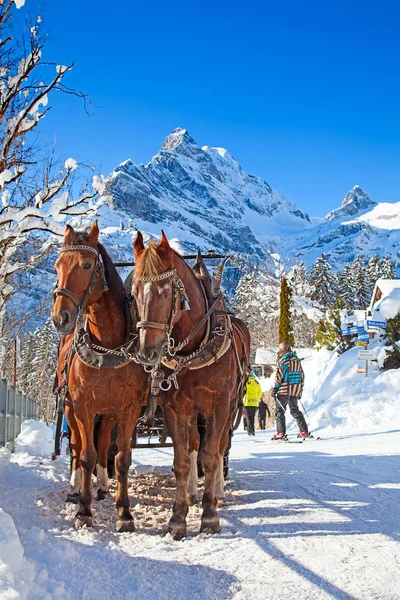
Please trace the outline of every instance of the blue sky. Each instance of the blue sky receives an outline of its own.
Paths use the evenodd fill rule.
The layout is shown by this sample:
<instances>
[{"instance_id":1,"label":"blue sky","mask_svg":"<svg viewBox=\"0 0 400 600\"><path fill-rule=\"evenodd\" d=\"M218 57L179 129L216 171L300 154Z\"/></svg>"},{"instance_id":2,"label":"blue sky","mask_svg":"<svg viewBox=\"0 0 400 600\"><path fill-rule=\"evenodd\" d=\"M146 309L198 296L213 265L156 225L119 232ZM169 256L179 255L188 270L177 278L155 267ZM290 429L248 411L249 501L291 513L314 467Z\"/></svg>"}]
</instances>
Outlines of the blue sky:
<instances>
[{"instance_id":1,"label":"blue sky","mask_svg":"<svg viewBox=\"0 0 400 600\"><path fill-rule=\"evenodd\" d=\"M69 96L53 96L52 109L43 124L43 136L56 137L59 153L100 167L106 175L118 164L129 157L136 162L148 162L159 149L164 138L175 127L185 127L199 144L226 147L246 170L266 179L271 185L312 215L322 215L339 204L348 190L356 184L364 188L375 201L400 201L400 4L394 1L342 0L320 2L300 0L263 1L205 0L201 2L175 1L113 0L50 0L41 12L44 28L50 33L43 58L63 64L75 61L76 66L66 82L88 93L96 106L92 118L86 115L79 100ZM34 11L40 2L27 0L26 9Z\"/></svg>"}]
</instances>

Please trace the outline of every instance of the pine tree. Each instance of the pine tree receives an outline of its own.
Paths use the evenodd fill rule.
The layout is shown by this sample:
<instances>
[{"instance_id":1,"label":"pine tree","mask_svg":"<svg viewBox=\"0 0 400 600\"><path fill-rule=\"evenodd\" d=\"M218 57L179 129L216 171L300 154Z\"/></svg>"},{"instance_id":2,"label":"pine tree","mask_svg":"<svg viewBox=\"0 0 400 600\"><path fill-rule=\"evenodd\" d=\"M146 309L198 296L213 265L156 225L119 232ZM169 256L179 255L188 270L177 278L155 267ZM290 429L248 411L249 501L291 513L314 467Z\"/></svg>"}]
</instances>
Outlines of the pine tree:
<instances>
[{"instance_id":1,"label":"pine tree","mask_svg":"<svg viewBox=\"0 0 400 600\"><path fill-rule=\"evenodd\" d=\"M58 345L59 338L52 325L49 318L43 327L38 327L27 339L23 345L21 353L21 366L19 370L18 387L26 394L35 399L39 408L39 417L47 421L52 419L54 407L54 395L52 390L57 363Z\"/></svg>"},{"instance_id":2,"label":"pine tree","mask_svg":"<svg viewBox=\"0 0 400 600\"><path fill-rule=\"evenodd\" d=\"M331 271L332 267L327 261L326 255L323 253L321 257L317 259L311 270L310 277L310 285L314 288L310 299L317 301L323 306L328 307L333 304L335 296L335 289L334 280Z\"/></svg>"},{"instance_id":3,"label":"pine tree","mask_svg":"<svg viewBox=\"0 0 400 600\"><path fill-rule=\"evenodd\" d=\"M307 296L309 291L307 268L302 260L298 265L294 265L290 274L290 283L293 293L298 296Z\"/></svg>"},{"instance_id":4,"label":"pine tree","mask_svg":"<svg viewBox=\"0 0 400 600\"><path fill-rule=\"evenodd\" d=\"M339 275L339 279L337 291L337 295L341 297L344 303L344 306L349 309L353 309L355 304L355 296L356 294L354 286L354 282L352 277L351 266L348 264L346 264L343 270Z\"/></svg>"},{"instance_id":5,"label":"pine tree","mask_svg":"<svg viewBox=\"0 0 400 600\"><path fill-rule=\"evenodd\" d=\"M280 303L280 310L279 331L278 335L280 343L285 341L294 346L294 340L291 309L291 305L292 291L288 283L286 278L283 278L281 282Z\"/></svg>"},{"instance_id":6,"label":"pine tree","mask_svg":"<svg viewBox=\"0 0 400 600\"><path fill-rule=\"evenodd\" d=\"M369 286L372 295L376 282L379 278L379 260L378 256L374 255L369 260L366 269L366 276Z\"/></svg>"},{"instance_id":7,"label":"pine tree","mask_svg":"<svg viewBox=\"0 0 400 600\"><path fill-rule=\"evenodd\" d=\"M363 264L360 256L358 255L353 262L351 268L351 275L354 288L355 297L354 304L354 308L359 309L365 309L368 305L370 301L371 296L371 292L368 280L366 274L366 270Z\"/></svg>"},{"instance_id":8,"label":"pine tree","mask_svg":"<svg viewBox=\"0 0 400 600\"><path fill-rule=\"evenodd\" d=\"M324 347L331 351L335 349L341 349L342 338L341 333L341 316L340 312L344 307L344 303L341 297L337 297L334 307L328 311L326 319L321 319L318 326L316 337L316 343L317 349Z\"/></svg>"},{"instance_id":9,"label":"pine tree","mask_svg":"<svg viewBox=\"0 0 400 600\"><path fill-rule=\"evenodd\" d=\"M379 266L378 270L379 274L379 279L396 279L396 274L391 259L388 257L383 257L379 262Z\"/></svg>"}]
</instances>

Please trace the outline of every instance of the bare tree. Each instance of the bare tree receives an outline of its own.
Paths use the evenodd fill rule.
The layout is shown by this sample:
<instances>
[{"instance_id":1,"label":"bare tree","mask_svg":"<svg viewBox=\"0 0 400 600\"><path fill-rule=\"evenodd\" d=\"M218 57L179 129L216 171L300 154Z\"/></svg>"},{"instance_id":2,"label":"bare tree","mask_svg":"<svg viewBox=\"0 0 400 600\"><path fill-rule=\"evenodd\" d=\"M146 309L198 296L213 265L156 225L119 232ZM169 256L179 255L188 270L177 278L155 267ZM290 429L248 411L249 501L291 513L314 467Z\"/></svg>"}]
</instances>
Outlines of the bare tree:
<instances>
[{"instance_id":1,"label":"bare tree","mask_svg":"<svg viewBox=\"0 0 400 600\"><path fill-rule=\"evenodd\" d=\"M63 229L62 222L73 215L82 215L95 208L95 202L104 182L100 176L93 177L92 185L82 189L78 197L73 199L68 185L77 166L76 160L69 158L60 170L55 163L53 155L40 145L36 133L38 125L50 109L48 97L57 91L87 98L82 93L67 87L63 80L74 65L65 66L42 61L42 51L44 40L40 33L41 17L37 17L34 23L26 24L20 10L24 5L26 0L7 0L0 3L0 192L1 196L0 219L0 336L3 332L5 307L14 290L10 280L15 273L32 265L48 253L52 245L50 234L60 235ZM22 252L21 247L26 244L29 236L35 231L46 232L37 239L33 252Z\"/></svg>"}]
</instances>

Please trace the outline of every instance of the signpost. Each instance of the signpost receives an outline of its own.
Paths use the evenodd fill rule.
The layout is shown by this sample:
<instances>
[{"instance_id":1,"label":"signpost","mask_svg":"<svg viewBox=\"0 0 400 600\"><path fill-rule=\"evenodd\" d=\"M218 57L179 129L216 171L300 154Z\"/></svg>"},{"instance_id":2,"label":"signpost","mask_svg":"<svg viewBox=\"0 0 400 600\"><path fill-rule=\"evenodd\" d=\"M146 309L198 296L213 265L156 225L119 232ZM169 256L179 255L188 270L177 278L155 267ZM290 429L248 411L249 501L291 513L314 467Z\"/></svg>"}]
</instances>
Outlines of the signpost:
<instances>
[{"instance_id":1,"label":"signpost","mask_svg":"<svg viewBox=\"0 0 400 600\"><path fill-rule=\"evenodd\" d=\"M369 333L367 332L363 332L358 335L358 339L359 341L364 340L368 341L370 338Z\"/></svg>"},{"instance_id":2,"label":"signpost","mask_svg":"<svg viewBox=\"0 0 400 600\"><path fill-rule=\"evenodd\" d=\"M342 329L341 331L342 335L349 335L361 333L365 332L365 330L364 326L357 326L355 327L351 327L346 329Z\"/></svg>"},{"instance_id":3,"label":"signpost","mask_svg":"<svg viewBox=\"0 0 400 600\"><path fill-rule=\"evenodd\" d=\"M373 360L376 358L376 354L374 350L367 350L362 349L358 350L358 359L360 360L364 360L368 361L369 360Z\"/></svg>"},{"instance_id":4,"label":"signpost","mask_svg":"<svg viewBox=\"0 0 400 600\"><path fill-rule=\"evenodd\" d=\"M387 324L385 321L379 321L371 320L367 320L367 328L371 327L378 328L386 328Z\"/></svg>"}]
</instances>

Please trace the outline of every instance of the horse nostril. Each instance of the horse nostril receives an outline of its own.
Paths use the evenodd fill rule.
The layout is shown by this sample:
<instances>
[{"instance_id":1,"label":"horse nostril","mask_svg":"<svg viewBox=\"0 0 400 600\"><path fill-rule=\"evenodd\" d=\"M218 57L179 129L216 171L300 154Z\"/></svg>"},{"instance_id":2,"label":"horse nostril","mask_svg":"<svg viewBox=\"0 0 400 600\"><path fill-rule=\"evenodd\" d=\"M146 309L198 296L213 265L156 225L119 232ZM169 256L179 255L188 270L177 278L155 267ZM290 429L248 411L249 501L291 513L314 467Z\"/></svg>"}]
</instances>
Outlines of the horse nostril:
<instances>
[{"instance_id":1,"label":"horse nostril","mask_svg":"<svg viewBox=\"0 0 400 600\"><path fill-rule=\"evenodd\" d=\"M56 328L61 328L63 329L68 326L68 325L70 321L70 314L66 311L62 311L62 312L55 314L53 314L53 322Z\"/></svg>"}]
</instances>

